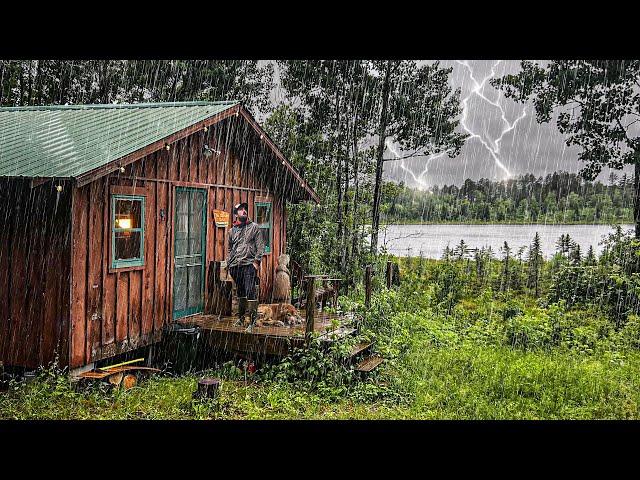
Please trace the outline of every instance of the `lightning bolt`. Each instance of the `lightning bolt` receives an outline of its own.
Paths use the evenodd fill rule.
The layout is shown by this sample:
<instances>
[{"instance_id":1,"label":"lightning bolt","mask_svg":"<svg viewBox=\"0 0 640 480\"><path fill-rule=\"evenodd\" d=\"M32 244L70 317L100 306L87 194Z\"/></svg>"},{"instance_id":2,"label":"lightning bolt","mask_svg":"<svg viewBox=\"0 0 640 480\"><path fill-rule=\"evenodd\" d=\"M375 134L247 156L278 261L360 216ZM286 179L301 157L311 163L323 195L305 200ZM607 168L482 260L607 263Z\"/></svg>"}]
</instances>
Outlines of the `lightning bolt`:
<instances>
[{"instance_id":1,"label":"lightning bolt","mask_svg":"<svg viewBox=\"0 0 640 480\"><path fill-rule=\"evenodd\" d=\"M495 69L502 61L497 61L492 65L490 74L483 78L480 82L475 78L473 70L468 61L456 61L466 68L474 85L470 92L462 101L463 112L460 124L466 132L470 135L470 139L477 138L491 155L495 163L505 174L507 178L511 177L511 173L502 162L500 158L500 144L505 135L515 129L519 121L523 119L526 115L526 107L523 107L522 113L511 123L507 119L504 109L497 101L495 102L484 95L483 91L487 81L495 76ZM500 110L502 120L505 125L499 137L492 141L494 146L489 145L489 143L477 133L471 130L466 123L468 115L468 102L474 94Z\"/></svg>"},{"instance_id":2,"label":"lightning bolt","mask_svg":"<svg viewBox=\"0 0 640 480\"><path fill-rule=\"evenodd\" d=\"M410 174L414 181L419 185L419 189L429 191L428 185L425 181L424 178L428 172L429 165L431 161L441 157L449 153L450 149L448 149L439 153L428 156L425 162L425 166L421 173L416 176L412 170L406 167L404 163L404 158L400 162L400 167L405 171ZM387 138L385 142L386 147L389 149L396 159L400 158L400 155L397 151L392 142L390 138Z\"/></svg>"}]
</instances>

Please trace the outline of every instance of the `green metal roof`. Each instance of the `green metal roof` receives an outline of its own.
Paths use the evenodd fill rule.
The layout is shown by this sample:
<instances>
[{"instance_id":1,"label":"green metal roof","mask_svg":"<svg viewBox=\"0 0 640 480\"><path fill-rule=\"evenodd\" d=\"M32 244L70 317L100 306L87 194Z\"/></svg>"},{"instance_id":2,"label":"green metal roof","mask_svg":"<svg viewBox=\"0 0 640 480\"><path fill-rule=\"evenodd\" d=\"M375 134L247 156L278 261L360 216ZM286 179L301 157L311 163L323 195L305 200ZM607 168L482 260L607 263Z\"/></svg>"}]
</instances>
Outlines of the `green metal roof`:
<instances>
[{"instance_id":1,"label":"green metal roof","mask_svg":"<svg viewBox=\"0 0 640 480\"><path fill-rule=\"evenodd\" d=\"M10 107L0 108L0 176L27 177L56 177L63 178L76 177L100 167L237 105L237 101L219 102L195 102L62 106Z\"/></svg>"}]
</instances>

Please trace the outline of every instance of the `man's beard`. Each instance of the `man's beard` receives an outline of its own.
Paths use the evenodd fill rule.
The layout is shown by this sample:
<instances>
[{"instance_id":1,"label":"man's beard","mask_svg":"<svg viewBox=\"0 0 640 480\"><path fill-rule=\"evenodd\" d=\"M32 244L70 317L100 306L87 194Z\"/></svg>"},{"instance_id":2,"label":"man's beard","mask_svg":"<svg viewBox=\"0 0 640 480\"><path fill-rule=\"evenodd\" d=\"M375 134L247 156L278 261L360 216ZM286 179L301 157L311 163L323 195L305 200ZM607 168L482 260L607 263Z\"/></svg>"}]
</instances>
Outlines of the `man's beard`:
<instances>
[{"instance_id":1,"label":"man's beard","mask_svg":"<svg viewBox=\"0 0 640 480\"><path fill-rule=\"evenodd\" d=\"M248 216L246 215L244 216L238 216L238 220L242 223L246 223L248 219Z\"/></svg>"}]
</instances>

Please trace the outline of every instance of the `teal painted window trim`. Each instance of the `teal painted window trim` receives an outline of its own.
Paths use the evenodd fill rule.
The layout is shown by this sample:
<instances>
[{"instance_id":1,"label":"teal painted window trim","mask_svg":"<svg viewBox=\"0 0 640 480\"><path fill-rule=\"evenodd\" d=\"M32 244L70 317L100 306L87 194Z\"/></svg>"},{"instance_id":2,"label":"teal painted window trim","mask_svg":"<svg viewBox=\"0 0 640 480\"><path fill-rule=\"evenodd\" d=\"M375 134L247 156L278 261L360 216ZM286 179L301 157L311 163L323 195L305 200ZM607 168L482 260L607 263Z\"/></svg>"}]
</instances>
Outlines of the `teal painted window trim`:
<instances>
[{"instance_id":1,"label":"teal painted window trim","mask_svg":"<svg viewBox=\"0 0 640 480\"><path fill-rule=\"evenodd\" d=\"M257 225L262 229L268 229L268 240L265 244L265 253L271 253L272 237L272 202L255 202L254 207L254 218L258 219L258 207L267 207L268 217L268 222L260 223Z\"/></svg>"},{"instance_id":2,"label":"teal painted window trim","mask_svg":"<svg viewBox=\"0 0 640 480\"><path fill-rule=\"evenodd\" d=\"M122 268L144 266L144 236L145 214L145 196L115 194L111 196L111 224L112 228L111 235L111 249L112 269ZM116 213L116 200L135 201L141 201L141 226L138 228L124 229L116 227L115 217ZM115 253L116 243L116 233L121 231L140 232L140 239L139 256L135 258L118 260Z\"/></svg>"}]
</instances>

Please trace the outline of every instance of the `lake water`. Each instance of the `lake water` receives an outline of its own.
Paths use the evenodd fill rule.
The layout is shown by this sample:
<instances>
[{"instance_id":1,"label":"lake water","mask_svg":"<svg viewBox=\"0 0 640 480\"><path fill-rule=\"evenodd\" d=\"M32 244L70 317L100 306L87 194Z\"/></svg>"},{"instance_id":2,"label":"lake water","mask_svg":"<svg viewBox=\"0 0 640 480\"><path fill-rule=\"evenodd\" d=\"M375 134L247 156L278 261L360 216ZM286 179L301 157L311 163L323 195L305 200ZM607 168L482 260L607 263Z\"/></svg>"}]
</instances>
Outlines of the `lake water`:
<instances>
[{"instance_id":1,"label":"lake water","mask_svg":"<svg viewBox=\"0 0 640 480\"><path fill-rule=\"evenodd\" d=\"M591 244L598 254L603 248L599 243L606 234L612 232L613 228L607 225L481 225L438 224L436 225L389 225L380 230L379 247L386 246L389 253L399 256L418 256L422 253L425 258L440 258L447 245L452 249L463 239L470 248L491 247L497 256L506 239L515 255L519 247L529 246L536 232L540 235L543 254L548 259L556 250L556 242L561 234L569 234L571 238L579 244L584 254ZM622 225L624 230L632 229L634 225Z\"/></svg>"}]
</instances>

